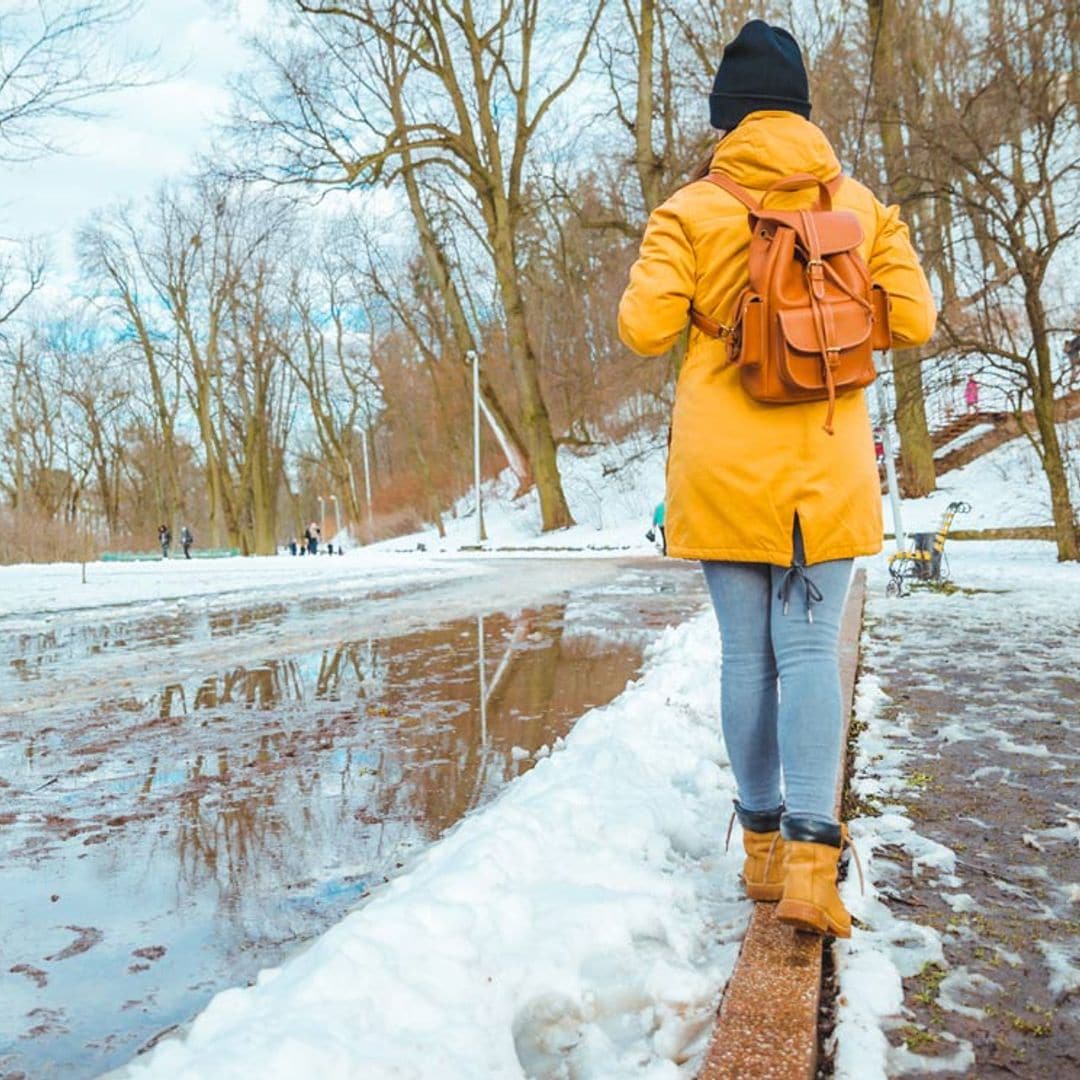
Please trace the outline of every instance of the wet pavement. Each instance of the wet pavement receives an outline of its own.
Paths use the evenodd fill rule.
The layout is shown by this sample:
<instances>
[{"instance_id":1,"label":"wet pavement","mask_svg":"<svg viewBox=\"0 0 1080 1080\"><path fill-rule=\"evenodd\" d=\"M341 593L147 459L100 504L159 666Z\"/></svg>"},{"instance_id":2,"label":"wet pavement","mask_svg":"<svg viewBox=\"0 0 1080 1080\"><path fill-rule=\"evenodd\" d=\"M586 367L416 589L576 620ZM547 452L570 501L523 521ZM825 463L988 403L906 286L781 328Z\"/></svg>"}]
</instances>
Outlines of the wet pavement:
<instances>
[{"instance_id":1,"label":"wet pavement","mask_svg":"<svg viewBox=\"0 0 1080 1080\"><path fill-rule=\"evenodd\" d=\"M878 677L889 701L882 714L898 733L891 739L892 753L902 755L905 791L888 797L931 845L915 858L901 847L876 854L890 868L883 898L898 919L932 928L941 936L942 960L929 960L904 979L904 1017L890 1031L892 1075L994 1078L1080 1076L1080 992L1076 975L1080 969L1080 809L1077 802L1078 734L1080 730L1080 676L1072 661L1080 619L1080 596L1068 592L1048 598L1022 588L1010 589L1004 574L998 591L917 594L898 602L875 596L868 605L863 664ZM851 808L853 815L880 814L884 808L871 803Z\"/></svg>"},{"instance_id":2,"label":"wet pavement","mask_svg":"<svg viewBox=\"0 0 1080 1080\"><path fill-rule=\"evenodd\" d=\"M503 565L483 586L370 594L361 613L351 601L256 598L249 604L125 614L100 624L21 625L0 639L0 881L0 1077L85 1077L122 1063L162 1032L192 1017L219 988L248 982L328 927L468 812L488 801L564 735L583 712L616 696L639 669L644 648L664 626L681 622L705 602L699 573L691 565L655 560L547 565L534 560Z\"/></svg>"}]
</instances>

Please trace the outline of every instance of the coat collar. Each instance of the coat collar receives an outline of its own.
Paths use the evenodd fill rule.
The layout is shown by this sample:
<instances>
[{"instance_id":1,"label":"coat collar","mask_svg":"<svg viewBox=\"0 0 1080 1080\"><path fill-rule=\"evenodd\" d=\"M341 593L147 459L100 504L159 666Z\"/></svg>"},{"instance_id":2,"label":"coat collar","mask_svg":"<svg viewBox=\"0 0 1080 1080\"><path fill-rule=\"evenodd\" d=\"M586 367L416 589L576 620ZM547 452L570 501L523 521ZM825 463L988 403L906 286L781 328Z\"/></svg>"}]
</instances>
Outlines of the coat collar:
<instances>
[{"instance_id":1,"label":"coat collar","mask_svg":"<svg viewBox=\"0 0 1080 1080\"><path fill-rule=\"evenodd\" d=\"M824 180L830 180L841 171L839 162L828 140L820 128L797 114L786 111L759 111L750 114L733 130L719 141L712 157L712 169L722 172L738 183L750 188L761 189L776 180L795 173L807 173Z\"/></svg>"}]
</instances>

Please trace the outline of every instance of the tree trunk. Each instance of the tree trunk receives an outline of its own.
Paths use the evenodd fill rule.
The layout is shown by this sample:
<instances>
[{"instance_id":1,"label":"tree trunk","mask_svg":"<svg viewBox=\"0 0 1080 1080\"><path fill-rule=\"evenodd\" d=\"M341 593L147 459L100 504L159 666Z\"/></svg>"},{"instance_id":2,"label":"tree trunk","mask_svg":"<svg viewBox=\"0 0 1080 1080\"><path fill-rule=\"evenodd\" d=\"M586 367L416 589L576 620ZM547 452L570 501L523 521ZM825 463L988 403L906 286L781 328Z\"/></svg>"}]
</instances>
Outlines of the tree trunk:
<instances>
[{"instance_id":1,"label":"tree trunk","mask_svg":"<svg viewBox=\"0 0 1080 1080\"><path fill-rule=\"evenodd\" d=\"M655 0L640 0L640 19L637 29L637 86L634 129L635 141L635 166L641 188L646 214L651 213L662 201L664 163L653 150L653 116L654 104L653 81L655 14Z\"/></svg>"},{"instance_id":2,"label":"tree trunk","mask_svg":"<svg viewBox=\"0 0 1080 1080\"><path fill-rule=\"evenodd\" d=\"M926 419L924 391L922 377L922 358L919 350L893 353L893 365L896 393L896 409L895 420L900 442L901 464L899 479L901 494L906 498L920 498L935 490L936 482L932 442Z\"/></svg>"},{"instance_id":3,"label":"tree trunk","mask_svg":"<svg viewBox=\"0 0 1080 1080\"><path fill-rule=\"evenodd\" d=\"M1053 415L1053 401L1048 403L1040 397L1036 400L1035 412L1042 448L1042 463L1050 490L1052 514L1059 561L1080 561L1080 543L1069 488L1067 472Z\"/></svg>"},{"instance_id":4,"label":"tree trunk","mask_svg":"<svg viewBox=\"0 0 1080 1080\"><path fill-rule=\"evenodd\" d=\"M1040 440L1040 457L1050 490L1052 513L1059 561L1080 561L1080 540L1070 494L1067 472L1056 425L1054 393L1055 386L1047 328L1046 314L1039 292L1040 278L1025 277L1025 303L1035 348L1038 383L1032 387L1034 412Z\"/></svg>"},{"instance_id":5,"label":"tree trunk","mask_svg":"<svg viewBox=\"0 0 1080 1080\"><path fill-rule=\"evenodd\" d=\"M498 283L507 322L507 344L519 397L522 423L539 496L543 532L574 525L574 521L566 502L557 466L557 450L551 430L550 419L541 391L537 364L528 335L524 304L517 275L512 242L505 229L496 238L495 257Z\"/></svg>"},{"instance_id":6,"label":"tree trunk","mask_svg":"<svg viewBox=\"0 0 1080 1080\"><path fill-rule=\"evenodd\" d=\"M872 66L874 82L872 89L877 108L879 135L881 140L890 200L909 207L914 192L900 126L888 111L898 89L894 75L898 53L893 23L894 8L886 7L885 0L867 0L870 40L876 43L875 61ZM902 494L909 498L925 496L936 489L932 444L926 416L922 379L922 357L918 351L893 354L896 396L896 424L900 443L901 465L900 485Z\"/></svg>"},{"instance_id":7,"label":"tree trunk","mask_svg":"<svg viewBox=\"0 0 1080 1080\"><path fill-rule=\"evenodd\" d=\"M445 309L462 363L467 365L469 351L479 351L466 314L464 303L451 273L446 253L433 226L421 194L417 172L410 152L402 151L402 177L413 218L416 225L423 258ZM518 478L519 493L527 490L533 480L530 450L499 398L487 374L486 366L481 364L479 370L479 391L489 419L498 430L497 435L501 444L513 447L507 459ZM390 98L395 119L404 126L400 86L394 86Z\"/></svg>"}]
</instances>

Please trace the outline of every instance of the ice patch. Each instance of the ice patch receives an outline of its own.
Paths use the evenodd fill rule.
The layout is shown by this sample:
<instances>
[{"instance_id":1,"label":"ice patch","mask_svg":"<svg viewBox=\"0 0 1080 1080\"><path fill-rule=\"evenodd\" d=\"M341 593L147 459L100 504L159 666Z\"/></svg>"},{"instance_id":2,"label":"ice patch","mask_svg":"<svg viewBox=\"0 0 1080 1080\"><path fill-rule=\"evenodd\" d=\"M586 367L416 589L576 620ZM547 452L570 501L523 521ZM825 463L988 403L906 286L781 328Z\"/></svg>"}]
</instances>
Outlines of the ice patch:
<instances>
[{"instance_id":1,"label":"ice patch","mask_svg":"<svg viewBox=\"0 0 1080 1080\"><path fill-rule=\"evenodd\" d=\"M890 1047L888 1063L890 1078L914 1072L922 1074L933 1073L958 1073L967 1076L975 1063L974 1049L968 1041L958 1039L947 1032L940 1032L939 1037L944 1040L958 1044L956 1051L950 1055L930 1057L914 1053L902 1044L896 1047Z\"/></svg>"},{"instance_id":2,"label":"ice patch","mask_svg":"<svg viewBox=\"0 0 1080 1080\"><path fill-rule=\"evenodd\" d=\"M996 741L999 750L1003 752L1019 754L1043 758L1050 756L1050 751L1046 746L1037 743L1031 744L1020 744L1003 734L999 734Z\"/></svg>"},{"instance_id":3,"label":"ice patch","mask_svg":"<svg viewBox=\"0 0 1080 1080\"><path fill-rule=\"evenodd\" d=\"M977 733L971 727L954 721L939 728L936 737L938 741L949 744L972 739Z\"/></svg>"},{"instance_id":4,"label":"ice patch","mask_svg":"<svg viewBox=\"0 0 1080 1080\"><path fill-rule=\"evenodd\" d=\"M952 969L941 981L938 988L938 1003L944 1008L958 1014L980 1020L986 1016L984 1008L967 1004L960 999L961 994L968 995L981 992L985 994L1000 993L1002 989L999 984L978 973L969 972L965 966Z\"/></svg>"},{"instance_id":5,"label":"ice patch","mask_svg":"<svg viewBox=\"0 0 1080 1080\"><path fill-rule=\"evenodd\" d=\"M1021 966L1023 959L1020 954L999 945L994 946L996 954L1006 963L1011 967L1015 968Z\"/></svg>"},{"instance_id":6,"label":"ice patch","mask_svg":"<svg viewBox=\"0 0 1080 1080\"><path fill-rule=\"evenodd\" d=\"M966 893L951 893L943 892L941 896L949 905L953 912L958 913L974 912L980 910L979 906L970 894Z\"/></svg>"},{"instance_id":7,"label":"ice patch","mask_svg":"<svg viewBox=\"0 0 1080 1080\"><path fill-rule=\"evenodd\" d=\"M1066 997L1080 989L1080 946L1074 941L1070 944L1040 940L1035 944L1044 957L1050 971L1049 988L1058 1003L1062 1002Z\"/></svg>"}]
</instances>

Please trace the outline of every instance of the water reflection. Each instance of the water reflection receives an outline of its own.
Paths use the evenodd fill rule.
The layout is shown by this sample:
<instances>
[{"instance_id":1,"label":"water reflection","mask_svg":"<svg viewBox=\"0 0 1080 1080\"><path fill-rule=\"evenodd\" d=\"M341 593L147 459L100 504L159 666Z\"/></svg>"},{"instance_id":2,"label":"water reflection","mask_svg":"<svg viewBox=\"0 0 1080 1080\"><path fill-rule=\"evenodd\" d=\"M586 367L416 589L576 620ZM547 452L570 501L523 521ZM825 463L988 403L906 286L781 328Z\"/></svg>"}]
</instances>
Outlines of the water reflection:
<instances>
[{"instance_id":1,"label":"water reflection","mask_svg":"<svg viewBox=\"0 0 1080 1080\"><path fill-rule=\"evenodd\" d=\"M0 794L15 820L0 829L0 861L7 893L0 917L5 962L0 973L0 1072L89 1077L128 1058L148 1036L197 1012L216 988L241 981L280 957L288 944L317 934L435 838L524 769L588 707L620 693L654 632L640 628L641 580L633 577L621 592L605 592L602 629L595 619L601 605L574 598L527 610L462 619L401 637L343 640L330 647L171 680L150 696L117 695L80 714L4 730L13 754L0 753ZM85 953L52 963L71 934L65 927L93 928L101 936ZM701 602L695 585L662 597L672 622ZM44 973L44 984L10 970L22 965ZM268 623L281 615L267 604L254 617ZM57 1020L40 1031L41 1010L52 1010Z\"/></svg>"}]
</instances>

